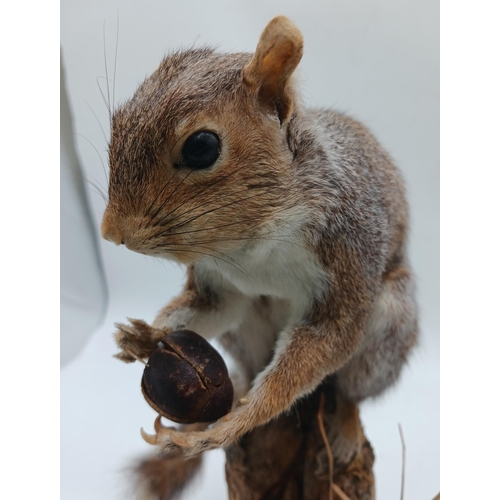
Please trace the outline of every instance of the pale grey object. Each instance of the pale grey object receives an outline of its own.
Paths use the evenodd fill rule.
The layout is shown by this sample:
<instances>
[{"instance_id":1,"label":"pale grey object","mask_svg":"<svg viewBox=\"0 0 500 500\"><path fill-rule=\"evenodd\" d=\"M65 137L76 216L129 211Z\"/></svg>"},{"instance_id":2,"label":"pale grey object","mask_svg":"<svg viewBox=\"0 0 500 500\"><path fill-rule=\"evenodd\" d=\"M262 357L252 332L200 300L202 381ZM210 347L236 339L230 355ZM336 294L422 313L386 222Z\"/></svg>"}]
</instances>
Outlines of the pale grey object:
<instances>
[{"instance_id":1,"label":"pale grey object","mask_svg":"<svg viewBox=\"0 0 500 500\"><path fill-rule=\"evenodd\" d=\"M73 124L66 89L62 59L61 62L61 96L60 100L61 126L60 188L61 192L60 214L61 232L60 248L61 256L61 279L60 286L61 298L60 333L61 337L60 360L62 367L77 356L91 335L104 318L108 299L104 275L97 245L95 228L90 213L82 173L76 153L74 143Z\"/></svg>"}]
</instances>

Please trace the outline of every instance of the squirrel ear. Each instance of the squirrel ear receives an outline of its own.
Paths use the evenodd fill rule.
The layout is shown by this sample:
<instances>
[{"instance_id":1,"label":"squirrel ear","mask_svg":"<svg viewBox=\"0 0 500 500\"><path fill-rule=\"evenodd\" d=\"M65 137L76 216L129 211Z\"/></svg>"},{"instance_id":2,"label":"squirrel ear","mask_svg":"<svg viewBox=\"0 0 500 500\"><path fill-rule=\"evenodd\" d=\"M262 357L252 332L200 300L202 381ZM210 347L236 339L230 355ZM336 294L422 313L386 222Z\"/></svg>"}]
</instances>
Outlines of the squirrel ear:
<instances>
[{"instance_id":1,"label":"squirrel ear","mask_svg":"<svg viewBox=\"0 0 500 500\"><path fill-rule=\"evenodd\" d=\"M271 20L262 33L256 51L251 60L243 69L243 80L258 93L259 101L268 111L277 112L281 124L289 119L293 109L293 96L289 84L290 77L300 61L303 53L303 38L297 27L287 18L283 16L278 16Z\"/></svg>"}]
</instances>

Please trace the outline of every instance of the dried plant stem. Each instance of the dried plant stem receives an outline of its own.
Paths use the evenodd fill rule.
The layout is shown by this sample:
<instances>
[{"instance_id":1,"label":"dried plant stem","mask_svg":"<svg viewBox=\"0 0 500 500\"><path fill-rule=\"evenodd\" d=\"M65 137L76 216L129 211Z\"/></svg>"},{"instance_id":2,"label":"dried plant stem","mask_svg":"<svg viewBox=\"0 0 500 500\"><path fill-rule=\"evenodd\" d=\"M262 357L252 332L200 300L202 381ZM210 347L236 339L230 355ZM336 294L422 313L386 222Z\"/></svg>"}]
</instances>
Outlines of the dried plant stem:
<instances>
[{"instance_id":1,"label":"dried plant stem","mask_svg":"<svg viewBox=\"0 0 500 500\"><path fill-rule=\"evenodd\" d=\"M348 496L333 482L334 465L334 461L333 456L330 445L328 441L324 425L323 417L324 413L324 396L323 392L320 396L319 410L317 415L319 428L324 442L328 460L329 478L330 483L329 496L329 500L334 500L334 496L335 494L339 496L341 500L350 500Z\"/></svg>"},{"instance_id":2,"label":"dried plant stem","mask_svg":"<svg viewBox=\"0 0 500 500\"><path fill-rule=\"evenodd\" d=\"M403 432L401 423L398 423L399 432L402 446L402 463L401 484L401 492L400 499L402 500L404 499L404 495L405 475L406 449Z\"/></svg>"},{"instance_id":3,"label":"dried plant stem","mask_svg":"<svg viewBox=\"0 0 500 500\"><path fill-rule=\"evenodd\" d=\"M317 415L319 428L324 442L327 455L328 463L328 469L330 485L329 500L334 500L333 478L334 464L333 459L333 455L329 444L324 426L323 416L324 414L324 395L325 394L321 393L320 398L318 414Z\"/></svg>"},{"instance_id":4,"label":"dried plant stem","mask_svg":"<svg viewBox=\"0 0 500 500\"><path fill-rule=\"evenodd\" d=\"M350 499L336 484L332 483L332 490L339 496L341 500L350 500Z\"/></svg>"}]
</instances>

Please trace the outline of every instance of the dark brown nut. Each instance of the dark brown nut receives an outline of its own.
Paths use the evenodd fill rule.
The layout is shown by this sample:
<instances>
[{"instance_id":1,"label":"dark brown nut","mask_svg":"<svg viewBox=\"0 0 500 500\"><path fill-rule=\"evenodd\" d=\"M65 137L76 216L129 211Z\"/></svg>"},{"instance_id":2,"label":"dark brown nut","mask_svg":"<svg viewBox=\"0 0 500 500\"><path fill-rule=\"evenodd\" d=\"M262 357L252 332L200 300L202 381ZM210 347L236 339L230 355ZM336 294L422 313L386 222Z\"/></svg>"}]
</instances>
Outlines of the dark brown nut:
<instances>
[{"instance_id":1,"label":"dark brown nut","mask_svg":"<svg viewBox=\"0 0 500 500\"><path fill-rule=\"evenodd\" d=\"M227 414L232 406L234 391L224 360L208 341L194 332L187 330L180 330L166 336L160 341L164 345L153 352L144 371L141 386L145 400L161 415L178 423L212 422Z\"/></svg>"}]
</instances>

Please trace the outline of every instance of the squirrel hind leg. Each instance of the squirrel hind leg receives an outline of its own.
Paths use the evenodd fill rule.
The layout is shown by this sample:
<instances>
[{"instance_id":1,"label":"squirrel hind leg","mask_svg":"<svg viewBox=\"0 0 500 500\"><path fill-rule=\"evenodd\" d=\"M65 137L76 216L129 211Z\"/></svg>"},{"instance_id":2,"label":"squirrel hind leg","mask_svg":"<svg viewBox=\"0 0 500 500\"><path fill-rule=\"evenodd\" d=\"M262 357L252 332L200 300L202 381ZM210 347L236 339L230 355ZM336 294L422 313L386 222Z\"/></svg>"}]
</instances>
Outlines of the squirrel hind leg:
<instances>
[{"instance_id":1,"label":"squirrel hind leg","mask_svg":"<svg viewBox=\"0 0 500 500\"><path fill-rule=\"evenodd\" d=\"M346 399L338 388L338 378L335 376L324 381L323 386L323 390L328 389L333 390L335 405L335 410L324 413L322 417L328 443L333 455L336 466L347 465L359 454L366 440L359 415L359 410L357 404ZM324 447L318 453L316 457L317 469L317 474L323 474L327 468L327 453Z\"/></svg>"},{"instance_id":2,"label":"squirrel hind leg","mask_svg":"<svg viewBox=\"0 0 500 500\"><path fill-rule=\"evenodd\" d=\"M337 392L337 407L330 427L329 440L335 460L339 464L348 464L356 455L360 453L365 439L358 408L356 404L346 400Z\"/></svg>"},{"instance_id":3,"label":"squirrel hind leg","mask_svg":"<svg viewBox=\"0 0 500 500\"><path fill-rule=\"evenodd\" d=\"M348 400L359 403L365 399L378 396L397 381L408 358L418 341L419 330L417 309L414 294L414 284L409 269L401 266L386 274L382 288L377 299L367 327L364 339L352 359L337 372L339 389Z\"/></svg>"}]
</instances>

